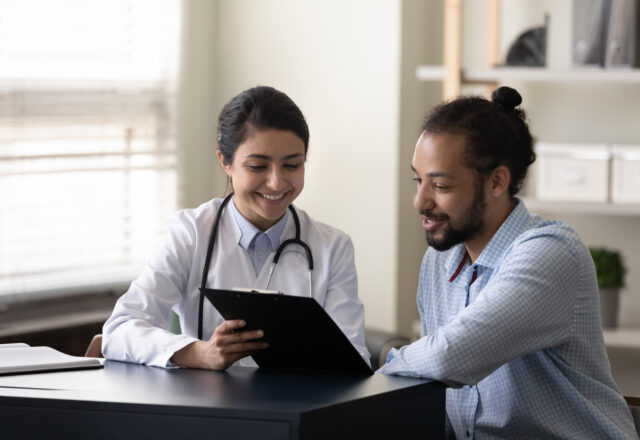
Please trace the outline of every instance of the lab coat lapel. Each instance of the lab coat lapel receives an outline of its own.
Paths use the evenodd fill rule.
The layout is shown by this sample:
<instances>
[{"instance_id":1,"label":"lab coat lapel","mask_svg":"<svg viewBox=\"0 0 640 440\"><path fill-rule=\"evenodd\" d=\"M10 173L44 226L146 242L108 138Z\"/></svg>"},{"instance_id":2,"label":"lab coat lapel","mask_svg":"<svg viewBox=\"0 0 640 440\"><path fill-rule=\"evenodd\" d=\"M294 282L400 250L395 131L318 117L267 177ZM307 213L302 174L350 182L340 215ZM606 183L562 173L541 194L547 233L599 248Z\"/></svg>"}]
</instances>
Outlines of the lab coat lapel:
<instances>
[{"instance_id":1,"label":"lab coat lapel","mask_svg":"<svg viewBox=\"0 0 640 440\"><path fill-rule=\"evenodd\" d=\"M267 258L264 264L256 278L252 288L255 289L267 289L267 284L269 279L269 275L275 254L275 252L271 252ZM280 238L280 244L286 240L286 239L295 237L295 225L291 215L287 210L287 220ZM273 286L274 284L276 274L281 267L283 255L281 255L280 260L274 272L274 275L268 288L270 290L281 290ZM283 252L284 255L290 248L288 246Z\"/></svg>"},{"instance_id":2,"label":"lab coat lapel","mask_svg":"<svg viewBox=\"0 0 640 440\"><path fill-rule=\"evenodd\" d=\"M249 287L254 285L256 277L251 261L245 250L238 244L240 238L241 232L230 209L224 209L213 254L209 275L208 287L223 289L231 289L235 287Z\"/></svg>"},{"instance_id":3,"label":"lab coat lapel","mask_svg":"<svg viewBox=\"0 0 640 440\"><path fill-rule=\"evenodd\" d=\"M283 250L278 263L275 268L271 282L269 285L269 290L277 290L286 294L300 296L308 296L309 292L308 270L308 265L305 252L298 246L294 245L289 245ZM276 252L272 252L265 262L255 282L253 288L258 289L266 289L273 258ZM295 224L292 215L288 213L287 222L281 236L280 243L288 239L295 237ZM301 225L301 235L304 241L303 225Z\"/></svg>"}]
</instances>

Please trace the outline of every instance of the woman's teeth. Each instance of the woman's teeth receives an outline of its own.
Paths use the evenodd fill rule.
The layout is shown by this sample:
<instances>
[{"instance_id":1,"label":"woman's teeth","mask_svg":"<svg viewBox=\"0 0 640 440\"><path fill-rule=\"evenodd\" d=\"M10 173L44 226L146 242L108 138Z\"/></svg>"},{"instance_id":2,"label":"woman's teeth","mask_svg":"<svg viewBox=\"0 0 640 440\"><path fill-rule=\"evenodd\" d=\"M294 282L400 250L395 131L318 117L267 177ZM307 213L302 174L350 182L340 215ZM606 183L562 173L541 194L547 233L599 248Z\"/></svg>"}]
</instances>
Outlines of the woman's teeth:
<instances>
[{"instance_id":1,"label":"woman's teeth","mask_svg":"<svg viewBox=\"0 0 640 440\"><path fill-rule=\"evenodd\" d=\"M261 194L261 196L269 200L278 200L282 198L284 194L283 193L281 194L275 195L265 194Z\"/></svg>"}]
</instances>

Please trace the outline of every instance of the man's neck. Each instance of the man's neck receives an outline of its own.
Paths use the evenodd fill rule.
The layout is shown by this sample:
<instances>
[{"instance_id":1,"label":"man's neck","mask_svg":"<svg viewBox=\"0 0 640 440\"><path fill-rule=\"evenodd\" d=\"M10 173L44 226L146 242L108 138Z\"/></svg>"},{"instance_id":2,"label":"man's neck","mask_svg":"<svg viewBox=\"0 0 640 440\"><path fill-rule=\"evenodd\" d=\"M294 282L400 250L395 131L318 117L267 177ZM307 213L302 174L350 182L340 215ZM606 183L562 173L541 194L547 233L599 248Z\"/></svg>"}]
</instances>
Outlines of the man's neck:
<instances>
[{"instance_id":1,"label":"man's neck","mask_svg":"<svg viewBox=\"0 0 640 440\"><path fill-rule=\"evenodd\" d=\"M491 205L487 206L485 213L484 226L481 231L474 235L471 239L464 242L465 247L470 258L471 263L475 262L489 242L504 222L509 216L517 204L516 200L509 197L505 197L494 201Z\"/></svg>"}]
</instances>

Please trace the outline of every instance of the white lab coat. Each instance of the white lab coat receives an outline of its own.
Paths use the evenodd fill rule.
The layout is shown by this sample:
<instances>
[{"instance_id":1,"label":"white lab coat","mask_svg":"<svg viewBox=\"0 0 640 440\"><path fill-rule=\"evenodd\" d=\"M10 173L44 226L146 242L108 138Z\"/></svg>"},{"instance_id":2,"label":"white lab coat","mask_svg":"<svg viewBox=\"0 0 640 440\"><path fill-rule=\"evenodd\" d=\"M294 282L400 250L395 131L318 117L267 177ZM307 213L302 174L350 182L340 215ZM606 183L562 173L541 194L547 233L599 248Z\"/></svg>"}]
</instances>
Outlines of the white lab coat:
<instances>
[{"instance_id":1,"label":"white lab coat","mask_svg":"<svg viewBox=\"0 0 640 440\"><path fill-rule=\"evenodd\" d=\"M197 339L199 292L211 230L221 199L214 199L195 209L181 211L170 217L166 241L147 264L143 271L117 303L112 314L103 327L103 353L106 358L164 367L171 366L170 357L177 351ZM296 209L300 219L301 239L311 248L314 264L312 275L312 295L334 320L368 364L369 354L364 341L364 308L357 295L357 280L352 242L346 234L334 228L315 221L302 210ZM207 288L230 289L236 287L265 289L274 252L270 254L257 277L248 253L238 244L241 233L231 210L227 208L223 212L208 274ZM275 269L269 288L293 295L308 296L309 289L307 257L299 246L286 246ZM204 301L203 338L207 340L224 320L208 300ZM166 330L169 326L171 308L179 315L182 335L174 335ZM295 225L290 212L280 242L295 236ZM248 357L239 361L239 365L254 366L254 360Z\"/></svg>"}]
</instances>

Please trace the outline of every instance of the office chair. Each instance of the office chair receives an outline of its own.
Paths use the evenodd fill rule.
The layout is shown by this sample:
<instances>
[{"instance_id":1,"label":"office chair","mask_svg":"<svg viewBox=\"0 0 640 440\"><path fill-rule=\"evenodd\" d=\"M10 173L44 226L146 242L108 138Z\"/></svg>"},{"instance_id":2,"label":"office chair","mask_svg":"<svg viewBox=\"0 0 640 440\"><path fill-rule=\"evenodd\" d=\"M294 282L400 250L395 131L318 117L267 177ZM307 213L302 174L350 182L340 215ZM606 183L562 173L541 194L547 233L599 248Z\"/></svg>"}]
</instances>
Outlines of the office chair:
<instances>
[{"instance_id":1,"label":"office chair","mask_svg":"<svg viewBox=\"0 0 640 440\"><path fill-rule=\"evenodd\" d=\"M410 343L410 339L401 335L384 331L373 329L365 329L365 343L371 355L371 367L374 371L386 363L386 359L389 351L393 348L399 348Z\"/></svg>"},{"instance_id":2,"label":"office chair","mask_svg":"<svg viewBox=\"0 0 640 440\"><path fill-rule=\"evenodd\" d=\"M101 349L102 341L102 334L97 334L93 336L93 337L89 345L85 354L85 358L86 357L102 358L103 357Z\"/></svg>"},{"instance_id":3,"label":"office chair","mask_svg":"<svg viewBox=\"0 0 640 440\"><path fill-rule=\"evenodd\" d=\"M640 436L640 397L635 397L625 396L626 401L632 414L636 430L636 431Z\"/></svg>"}]
</instances>

